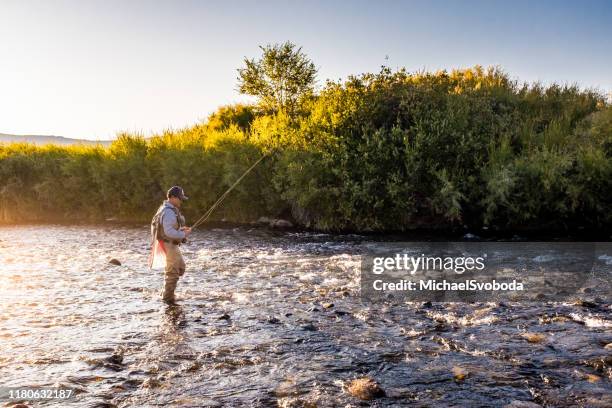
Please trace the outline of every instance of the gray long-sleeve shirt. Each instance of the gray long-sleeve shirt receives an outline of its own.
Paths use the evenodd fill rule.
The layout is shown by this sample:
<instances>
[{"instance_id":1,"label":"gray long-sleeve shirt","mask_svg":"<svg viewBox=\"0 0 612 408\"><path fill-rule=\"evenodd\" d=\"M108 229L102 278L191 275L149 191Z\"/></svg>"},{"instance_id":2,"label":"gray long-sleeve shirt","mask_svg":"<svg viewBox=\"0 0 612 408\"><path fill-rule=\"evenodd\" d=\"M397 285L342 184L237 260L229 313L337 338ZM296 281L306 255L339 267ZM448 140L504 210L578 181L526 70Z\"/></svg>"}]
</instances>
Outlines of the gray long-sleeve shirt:
<instances>
[{"instance_id":1,"label":"gray long-sleeve shirt","mask_svg":"<svg viewBox=\"0 0 612 408\"><path fill-rule=\"evenodd\" d=\"M166 200L162 205L163 209L162 208L161 223L165 236L170 239L175 240L183 240L186 236L185 232L179 230L179 221L175 212L173 209L175 208L170 202ZM184 217L181 214L181 224L184 225L185 221Z\"/></svg>"}]
</instances>

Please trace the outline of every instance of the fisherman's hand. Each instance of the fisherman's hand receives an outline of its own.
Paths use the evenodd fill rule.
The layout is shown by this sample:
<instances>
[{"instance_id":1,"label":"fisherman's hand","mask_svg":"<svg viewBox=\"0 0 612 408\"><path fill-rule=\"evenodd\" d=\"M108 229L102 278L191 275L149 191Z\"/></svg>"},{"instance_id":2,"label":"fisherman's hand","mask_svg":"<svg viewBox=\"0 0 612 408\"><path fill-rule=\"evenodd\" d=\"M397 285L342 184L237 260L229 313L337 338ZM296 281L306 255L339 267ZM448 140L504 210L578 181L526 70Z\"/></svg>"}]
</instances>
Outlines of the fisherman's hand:
<instances>
[{"instance_id":1,"label":"fisherman's hand","mask_svg":"<svg viewBox=\"0 0 612 408\"><path fill-rule=\"evenodd\" d=\"M184 233L185 231L186 238L191 233L192 229L189 227L183 227L181 229Z\"/></svg>"}]
</instances>

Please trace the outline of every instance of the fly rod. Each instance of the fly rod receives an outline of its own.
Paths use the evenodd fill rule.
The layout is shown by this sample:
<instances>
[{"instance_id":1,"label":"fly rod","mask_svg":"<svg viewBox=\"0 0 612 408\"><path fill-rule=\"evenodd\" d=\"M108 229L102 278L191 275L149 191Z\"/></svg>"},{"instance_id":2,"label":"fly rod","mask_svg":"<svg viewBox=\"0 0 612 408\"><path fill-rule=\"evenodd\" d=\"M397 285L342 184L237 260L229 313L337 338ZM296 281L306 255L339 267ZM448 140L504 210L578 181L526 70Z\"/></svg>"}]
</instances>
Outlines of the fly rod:
<instances>
[{"instance_id":1,"label":"fly rod","mask_svg":"<svg viewBox=\"0 0 612 408\"><path fill-rule=\"evenodd\" d=\"M244 172L216 201L191 227L191 229L195 229L195 228L203 223L209 218L212 213L235 187L266 157L270 154L268 153L263 155Z\"/></svg>"}]
</instances>

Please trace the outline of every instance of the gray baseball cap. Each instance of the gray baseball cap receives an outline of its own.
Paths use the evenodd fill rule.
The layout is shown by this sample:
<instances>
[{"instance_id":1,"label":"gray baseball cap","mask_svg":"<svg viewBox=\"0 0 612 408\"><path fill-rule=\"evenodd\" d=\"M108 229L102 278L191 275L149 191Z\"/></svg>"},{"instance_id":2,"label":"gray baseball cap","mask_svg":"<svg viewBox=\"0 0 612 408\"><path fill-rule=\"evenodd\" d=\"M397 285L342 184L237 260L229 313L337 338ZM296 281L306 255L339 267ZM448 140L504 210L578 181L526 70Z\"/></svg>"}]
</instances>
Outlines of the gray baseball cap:
<instances>
[{"instance_id":1,"label":"gray baseball cap","mask_svg":"<svg viewBox=\"0 0 612 408\"><path fill-rule=\"evenodd\" d=\"M173 197L177 197L181 200L187 200L188 198L184 193L183 189L179 186L173 186L168 190L167 194L167 198Z\"/></svg>"}]
</instances>

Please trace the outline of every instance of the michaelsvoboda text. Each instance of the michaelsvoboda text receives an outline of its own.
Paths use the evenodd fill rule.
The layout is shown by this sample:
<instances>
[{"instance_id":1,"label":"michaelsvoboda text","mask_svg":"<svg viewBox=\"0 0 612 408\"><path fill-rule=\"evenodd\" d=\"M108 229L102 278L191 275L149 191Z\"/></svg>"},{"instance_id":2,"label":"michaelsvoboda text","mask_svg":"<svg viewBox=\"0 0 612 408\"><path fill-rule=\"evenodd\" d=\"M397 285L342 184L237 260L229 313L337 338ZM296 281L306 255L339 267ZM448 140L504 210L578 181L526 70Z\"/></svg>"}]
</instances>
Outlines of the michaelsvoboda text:
<instances>
[{"instance_id":1,"label":"michaelsvoboda text","mask_svg":"<svg viewBox=\"0 0 612 408\"><path fill-rule=\"evenodd\" d=\"M378 291L385 291L389 290L394 291L523 291L523 283L515 280L508 282L497 282L495 279L490 282L481 282L474 280L466 280L462 282L449 282L445 280L439 281L433 280L419 280L418 282L406 280L402 280L395 282L385 282L381 280L375 280L373 283L373 288Z\"/></svg>"}]
</instances>

